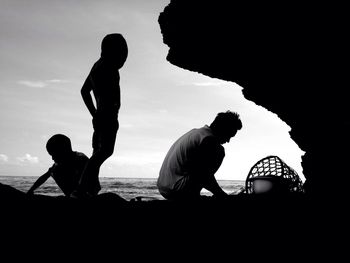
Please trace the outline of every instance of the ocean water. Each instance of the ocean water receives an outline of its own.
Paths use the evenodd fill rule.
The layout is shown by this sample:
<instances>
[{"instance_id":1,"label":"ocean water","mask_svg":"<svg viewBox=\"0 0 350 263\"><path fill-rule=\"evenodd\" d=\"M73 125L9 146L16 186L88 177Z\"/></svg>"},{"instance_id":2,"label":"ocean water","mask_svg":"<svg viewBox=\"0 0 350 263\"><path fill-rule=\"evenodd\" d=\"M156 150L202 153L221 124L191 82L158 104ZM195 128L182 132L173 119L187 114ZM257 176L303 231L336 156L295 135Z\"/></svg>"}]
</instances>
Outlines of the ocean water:
<instances>
[{"instance_id":1,"label":"ocean water","mask_svg":"<svg viewBox=\"0 0 350 263\"><path fill-rule=\"evenodd\" d=\"M141 197L145 200L149 200L156 199L160 200L164 199L159 193L156 184L156 178L122 178L100 177L101 189L100 193L112 192L117 194L126 200L130 200L137 197ZM36 180L39 177L26 176L0 176L0 183L9 185L26 193ZM63 195L62 191L57 186L52 178L50 178L34 192L40 194L52 196L56 196ZM245 181L235 180L218 180L218 182L225 192L229 194L236 194L244 187ZM211 195L211 193L205 190L200 193L203 195Z\"/></svg>"}]
</instances>

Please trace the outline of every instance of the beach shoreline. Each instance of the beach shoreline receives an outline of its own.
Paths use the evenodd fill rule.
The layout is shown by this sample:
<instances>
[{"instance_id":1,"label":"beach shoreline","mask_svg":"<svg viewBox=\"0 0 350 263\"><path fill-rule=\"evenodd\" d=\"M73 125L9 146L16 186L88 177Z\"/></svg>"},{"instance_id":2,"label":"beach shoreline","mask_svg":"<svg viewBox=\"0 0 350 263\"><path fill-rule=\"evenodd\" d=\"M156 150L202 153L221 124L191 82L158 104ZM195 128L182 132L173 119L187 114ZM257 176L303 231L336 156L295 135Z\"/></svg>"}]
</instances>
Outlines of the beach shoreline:
<instances>
[{"instance_id":1,"label":"beach shoreline","mask_svg":"<svg viewBox=\"0 0 350 263\"><path fill-rule=\"evenodd\" d=\"M131 177L127 178L117 177L100 177L101 188L100 194L110 193L119 194L123 199L130 200L140 196L145 200L165 200L158 191L156 184L157 178L136 178ZM28 191L31 186L38 177L32 176L0 176L0 183L6 184L24 192ZM52 178L49 178L41 187L36 190L36 194L52 196L59 196L63 195L62 191L57 186ZM218 180L219 185L229 194L234 194L239 192L245 183L244 181L234 180ZM201 194L209 197L212 194L204 189Z\"/></svg>"}]
</instances>

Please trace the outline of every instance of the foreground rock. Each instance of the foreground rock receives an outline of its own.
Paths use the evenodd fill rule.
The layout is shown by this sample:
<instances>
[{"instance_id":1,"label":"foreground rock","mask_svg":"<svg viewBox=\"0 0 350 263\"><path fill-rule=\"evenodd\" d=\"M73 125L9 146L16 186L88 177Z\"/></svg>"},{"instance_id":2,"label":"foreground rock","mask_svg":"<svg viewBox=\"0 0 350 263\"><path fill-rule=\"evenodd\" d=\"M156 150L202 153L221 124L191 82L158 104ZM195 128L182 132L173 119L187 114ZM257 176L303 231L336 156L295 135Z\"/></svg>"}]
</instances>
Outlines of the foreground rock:
<instances>
[{"instance_id":1,"label":"foreground rock","mask_svg":"<svg viewBox=\"0 0 350 263\"><path fill-rule=\"evenodd\" d=\"M304 195L278 196L259 196L247 195L233 196L226 200L216 200L208 197L199 202L171 202L163 200L147 201L127 201L115 194L102 194L93 199L81 200L66 198L58 198L40 195L30 196L7 185L0 184L0 206L1 216L0 221L3 245L3 251L8 252L8 247L16 250L10 255L24 255L27 260L32 253L49 253L49 258L59 251L59 256L91 260L92 255L114 260L122 256L132 258L151 259L157 256L182 258L184 251L189 256L206 259L209 255L227 260L242 254L259 259L267 253L268 258L274 257L276 252L300 258L299 252L310 252L313 258L317 251L311 251L310 243L313 248L327 245L326 251L330 251L329 241L336 245L338 240L337 235L346 229L347 221L344 207L340 215L337 206L309 199Z\"/></svg>"},{"instance_id":2,"label":"foreground rock","mask_svg":"<svg viewBox=\"0 0 350 263\"><path fill-rule=\"evenodd\" d=\"M129 224L133 222L136 226L140 223L145 224L145 222L152 224L156 222L161 225L173 222L179 222L192 221L200 224L204 222L218 222L225 224L261 221L269 222L277 216L286 221L295 220L299 220L298 218L311 216L314 212L318 213L319 206L319 202L313 201L302 194L281 195L275 196L261 195L257 196L251 195L234 195L230 196L225 200L220 200L210 197L203 197L201 201L183 202L175 202L164 200L140 201L127 201L116 194L110 193L101 194L94 198L83 200L64 197L54 197L42 195L28 195L10 186L6 185L0 183L0 196L1 208L3 211L3 219L7 217L11 218L18 214L27 217L29 214L31 218L40 220L42 216L54 221L62 219L66 221L79 219L83 222L97 219L97 222L104 219L110 220L123 221ZM329 206L322 202L322 209L326 209Z\"/></svg>"}]
</instances>

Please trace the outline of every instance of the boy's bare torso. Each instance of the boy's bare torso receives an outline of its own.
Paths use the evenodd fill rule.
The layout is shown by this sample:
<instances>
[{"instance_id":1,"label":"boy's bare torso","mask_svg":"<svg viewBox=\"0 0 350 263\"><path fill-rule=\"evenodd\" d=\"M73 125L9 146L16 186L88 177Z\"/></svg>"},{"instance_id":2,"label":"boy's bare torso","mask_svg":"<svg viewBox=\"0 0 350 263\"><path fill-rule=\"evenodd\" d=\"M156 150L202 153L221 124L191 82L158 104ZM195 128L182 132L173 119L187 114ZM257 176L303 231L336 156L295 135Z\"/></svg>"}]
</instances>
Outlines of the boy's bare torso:
<instances>
[{"instance_id":1,"label":"boy's bare torso","mask_svg":"<svg viewBox=\"0 0 350 263\"><path fill-rule=\"evenodd\" d=\"M102 60L98 60L94 65L89 75L89 80L91 81L92 89L96 102L96 106L97 112L102 111L114 109L115 110L119 110L121 104L120 93L120 88L119 84L120 78L118 70L114 68L109 66L108 64L103 62Z\"/></svg>"}]
</instances>

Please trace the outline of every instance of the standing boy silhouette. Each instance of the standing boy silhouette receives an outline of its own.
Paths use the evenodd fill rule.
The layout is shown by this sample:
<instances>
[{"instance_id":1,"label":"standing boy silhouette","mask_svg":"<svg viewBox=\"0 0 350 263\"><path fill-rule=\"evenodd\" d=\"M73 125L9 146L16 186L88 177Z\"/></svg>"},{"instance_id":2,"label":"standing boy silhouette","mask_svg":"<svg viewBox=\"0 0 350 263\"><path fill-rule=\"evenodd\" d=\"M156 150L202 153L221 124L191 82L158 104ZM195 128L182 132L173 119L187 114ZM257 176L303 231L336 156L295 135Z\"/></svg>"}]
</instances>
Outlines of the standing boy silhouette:
<instances>
[{"instance_id":1,"label":"standing boy silhouette","mask_svg":"<svg viewBox=\"0 0 350 263\"><path fill-rule=\"evenodd\" d=\"M97 195L101 188L96 186L99 179L99 172L101 164L113 154L117 132L119 127L118 114L121 103L119 82L120 82L119 70L125 63L128 53L128 49L126 41L122 35L117 33L106 35L102 41L101 48L101 56L93 66L81 89L82 98L92 117L92 122L94 131L92 141L93 152L82 174L78 188L70 195L77 198L93 196ZM93 93L96 105L94 104L91 92Z\"/></svg>"}]
</instances>

